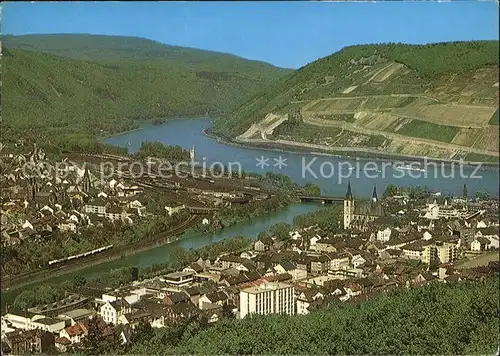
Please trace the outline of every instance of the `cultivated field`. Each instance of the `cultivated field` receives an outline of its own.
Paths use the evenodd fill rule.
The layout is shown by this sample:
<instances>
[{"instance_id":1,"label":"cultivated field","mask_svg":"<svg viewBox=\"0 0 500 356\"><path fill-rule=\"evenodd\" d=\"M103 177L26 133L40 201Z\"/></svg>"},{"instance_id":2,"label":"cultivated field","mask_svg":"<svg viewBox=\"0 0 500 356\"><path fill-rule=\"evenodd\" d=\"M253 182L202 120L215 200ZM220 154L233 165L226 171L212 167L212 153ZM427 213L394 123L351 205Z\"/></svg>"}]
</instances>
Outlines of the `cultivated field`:
<instances>
[{"instance_id":1,"label":"cultivated field","mask_svg":"<svg viewBox=\"0 0 500 356\"><path fill-rule=\"evenodd\" d=\"M435 105L414 107L416 106L409 106L402 108L395 109L391 112L399 116L421 120L444 125L462 127L482 127L487 124L495 112L497 108L493 107L456 105L452 104L437 104Z\"/></svg>"},{"instance_id":2,"label":"cultivated field","mask_svg":"<svg viewBox=\"0 0 500 356\"><path fill-rule=\"evenodd\" d=\"M296 89L298 94L290 104L279 108L241 135L240 139L266 139L283 120L286 113L299 109L303 119L303 124L282 130L273 138L293 142L330 147L371 149L389 153L449 159L483 160L489 162L497 160L499 156L498 117L498 67L494 66L467 73L446 74L430 82L425 80L413 70L400 63L384 60L369 59L362 62L349 62L343 75L325 75L323 84L312 83Z\"/></svg>"}]
</instances>

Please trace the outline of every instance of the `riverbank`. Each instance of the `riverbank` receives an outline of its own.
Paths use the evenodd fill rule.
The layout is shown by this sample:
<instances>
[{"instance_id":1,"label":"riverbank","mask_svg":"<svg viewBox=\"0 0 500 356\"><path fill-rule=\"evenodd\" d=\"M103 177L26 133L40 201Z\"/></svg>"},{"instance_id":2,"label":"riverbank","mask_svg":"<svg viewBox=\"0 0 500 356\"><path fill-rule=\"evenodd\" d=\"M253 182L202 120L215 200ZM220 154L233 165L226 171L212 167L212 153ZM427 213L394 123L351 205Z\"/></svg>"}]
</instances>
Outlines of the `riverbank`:
<instances>
[{"instance_id":1,"label":"riverbank","mask_svg":"<svg viewBox=\"0 0 500 356\"><path fill-rule=\"evenodd\" d=\"M20 275L2 278L2 288L8 288L13 290L28 285L38 282L42 282L49 279L76 272L92 266L96 266L101 264L118 260L126 256L130 256L175 242L182 238L182 233L201 221L201 217L189 218L185 223L173 230L166 232L159 233L156 238L146 241L139 241L133 244L112 249L96 255L86 257L72 261L70 264L66 264L56 267L48 267L35 271ZM167 232L168 236L164 236Z\"/></svg>"},{"instance_id":2,"label":"riverbank","mask_svg":"<svg viewBox=\"0 0 500 356\"><path fill-rule=\"evenodd\" d=\"M175 120L179 119L184 120L195 120L206 119L210 120L213 119L204 115L195 115L188 117L175 117L161 118L166 121L159 123L154 122L155 118L147 120L140 121L137 123L139 127L132 129L108 134L105 136L101 136L97 137L97 141L102 142L107 139L124 135L138 131L143 130L145 125L161 126L162 125L167 124L169 120Z\"/></svg>"},{"instance_id":3,"label":"riverbank","mask_svg":"<svg viewBox=\"0 0 500 356\"><path fill-rule=\"evenodd\" d=\"M212 234L208 233L196 233L192 231L187 231L171 242L140 251L135 251L129 254L124 254L123 258L119 256L100 263L89 260L85 260L85 265L75 266L75 270L67 270L52 274L47 278L43 278L43 282L35 279L27 280L20 285L6 289L7 286L3 283L1 292L2 308L8 303L10 304L19 294L26 290L30 290L39 283L56 285L79 276L89 280L105 275L113 270L131 267L146 267L161 264L168 262L173 253L180 248L187 250L196 249L216 243L225 239L231 239L237 236L244 236L255 240L261 231L267 231L274 223L285 222L292 225L294 221L294 217L323 209L325 205L314 203L300 203L289 205L281 210L261 216L227 227Z\"/></svg>"},{"instance_id":4,"label":"riverbank","mask_svg":"<svg viewBox=\"0 0 500 356\"><path fill-rule=\"evenodd\" d=\"M192 215L188 220L173 230L166 232L159 233L153 238L147 241L140 241L131 245L117 247L98 254L74 260L69 264L65 264L57 267L48 267L20 275L2 278L2 288L7 288L16 289L35 282L39 282L67 274L79 271L86 268L117 260L126 256L130 256L163 246L180 240L184 237L194 233L213 234L223 230L269 214L275 213L286 208L292 204L299 202L296 199L290 198L284 201L280 201L276 209L271 209L263 213L259 213L253 216L232 221L219 228L212 231L204 231L200 229L202 218L201 216Z\"/></svg>"},{"instance_id":5,"label":"riverbank","mask_svg":"<svg viewBox=\"0 0 500 356\"><path fill-rule=\"evenodd\" d=\"M500 169L499 163L489 162L476 162L445 159L398 154L379 152L373 152L373 150L360 148L338 147L325 148L317 147L313 151L308 147L299 143L289 144L269 140L263 141L242 141L218 136L209 129L204 129L203 134L210 138L215 139L220 143L225 145L244 148L255 148L272 151L283 152L306 155L314 155L340 158L344 158L352 160L361 159L366 160L373 159L385 162L395 162L395 161L407 163L418 162L422 163L424 162L442 164L449 166L456 164L462 164L465 166L474 167L480 164L485 168L496 170ZM350 153L355 154L355 156L348 154Z\"/></svg>"}]
</instances>

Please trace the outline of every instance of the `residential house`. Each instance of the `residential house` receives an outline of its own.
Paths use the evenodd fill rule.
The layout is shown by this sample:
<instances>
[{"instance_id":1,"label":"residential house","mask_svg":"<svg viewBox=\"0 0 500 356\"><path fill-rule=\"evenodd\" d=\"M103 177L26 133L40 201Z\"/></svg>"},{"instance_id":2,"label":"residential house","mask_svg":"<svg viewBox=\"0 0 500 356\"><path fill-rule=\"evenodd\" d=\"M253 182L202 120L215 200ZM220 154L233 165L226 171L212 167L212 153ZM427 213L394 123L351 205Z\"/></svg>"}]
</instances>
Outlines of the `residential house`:
<instances>
[{"instance_id":1,"label":"residential house","mask_svg":"<svg viewBox=\"0 0 500 356\"><path fill-rule=\"evenodd\" d=\"M312 255L308 256L308 258L310 262L310 268L311 274L321 274L327 272L330 264L330 260L326 255L322 254L323 255Z\"/></svg>"},{"instance_id":2,"label":"residential house","mask_svg":"<svg viewBox=\"0 0 500 356\"><path fill-rule=\"evenodd\" d=\"M343 301L359 295L362 293L362 288L360 284L356 282L352 281L348 281L350 282L347 282L344 288L346 295L340 298Z\"/></svg>"},{"instance_id":3,"label":"residential house","mask_svg":"<svg viewBox=\"0 0 500 356\"><path fill-rule=\"evenodd\" d=\"M316 242L316 243L310 246L310 249L317 252L337 252L337 248L336 243L337 245L338 241L331 239L321 239L317 241Z\"/></svg>"},{"instance_id":4,"label":"residential house","mask_svg":"<svg viewBox=\"0 0 500 356\"><path fill-rule=\"evenodd\" d=\"M479 237L477 237L471 242L470 247L471 251L475 252L479 252L487 250L489 245L490 245L490 241L488 238L481 236Z\"/></svg>"},{"instance_id":5,"label":"residential house","mask_svg":"<svg viewBox=\"0 0 500 356\"><path fill-rule=\"evenodd\" d=\"M321 299L325 296L323 294L316 290L311 289L307 289L299 294L296 299L297 313L298 314L304 315L309 313L309 306L316 300Z\"/></svg>"},{"instance_id":6,"label":"residential house","mask_svg":"<svg viewBox=\"0 0 500 356\"><path fill-rule=\"evenodd\" d=\"M123 298L120 299L112 302L106 301L100 308L99 314L106 323L116 325L118 324L118 319L121 315L132 312L131 307L129 303Z\"/></svg>"},{"instance_id":7,"label":"residential house","mask_svg":"<svg viewBox=\"0 0 500 356\"><path fill-rule=\"evenodd\" d=\"M245 259L238 256L232 255L226 255L219 258L219 263L221 263L223 269L233 268L237 268L239 265L248 260Z\"/></svg>"},{"instance_id":8,"label":"residential house","mask_svg":"<svg viewBox=\"0 0 500 356\"><path fill-rule=\"evenodd\" d=\"M270 250L272 245L273 245L273 241L272 238L266 235L267 236L261 236L254 244L254 250L257 251L266 251Z\"/></svg>"},{"instance_id":9,"label":"residential house","mask_svg":"<svg viewBox=\"0 0 500 356\"><path fill-rule=\"evenodd\" d=\"M169 324L180 322L183 320L191 318L197 315L199 315L200 311L194 304L189 301L185 301L166 307L165 310L166 314L165 315L165 321Z\"/></svg>"},{"instance_id":10,"label":"residential house","mask_svg":"<svg viewBox=\"0 0 500 356\"><path fill-rule=\"evenodd\" d=\"M50 332L35 329L26 331L21 330L17 330L6 334L5 339L3 340L10 350L10 354L17 355L24 355L32 353L51 353L55 347L55 341L54 334Z\"/></svg>"},{"instance_id":11,"label":"residential house","mask_svg":"<svg viewBox=\"0 0 500 356\"><path fill-rule=\"evenodd\" d=\"M367 262L365 258L362 256L358 254L359 255L354 255L352 258L351 263L354 268L358 268L363 265Z\"/></svg>"},{"instance_id":12,"label":"residential house","mask_svg":"<svg viewBox=\"0 0 500 356\"><path fill-rule=\"evenodd\" d=\"M334 253L328 254L327 255L330 259L329 268L330 270L349 269L351 265L350 261L351 257L348 253L342 252L338 253Z\"/></svg>"},{"instance_id":13,"label":"residential house","mask_svg":"<svg viewBox=\"0 0 500 356\"><path fill-rule=\"evenodd\" d=\"M220 290L208 293L201 296L198 303L198 307L202 310L206 309L206 305L214 304L217 305L222 306L228 303L228 296L224 291Z\"/></svg>"},{"instance_id":14,"label":"residential house","mask_svg":"<svg viewBox=\"0 0 500 356\"><path fill-rule=\"evenodd\" d=\"M107 202L100 198L96 199L92 200L94 201L88 203L84 205L83 210L86 213L96 214L101 216L105 216L106 212L107 204L108 206Z\"/></svg>"},{"instance_id":15,"label":"residential house","mask_svg":"<svg viewBox=\"0 0 500 356\"><path fill-rule=\"evenodd\" d=\"M487 238L490 242L488 246L488 249L499 249L500 245L499 244L499 227L497 226L490 226L490 227L478 229L477 233L476 233L475 237L483 237Z\"/></svg>"},{"instance_id":16,"label":"residential house","mask_svg":"<svg viewBox=\"0 0 500 356\"><path fill-rule=\"evenodd\" d=\"M273 270L278 274L283 274L287 273L291 275L293 280L300 280L306 278L307 278L307 271L306 271L302 269L298 269L296 265L294 263L290 262L282 262L274 267Z\"/></svg>"},{"instance_id":17,"label":"residential house","mask_svg":"<svg viewBox=\"0 0 500 356\"><path fill-rule=\"evenodd\" d=\"M195 262L193 262L182 270L184 272L188 272L201 273L204 271L203 267L199 264Z\"/></svg>"},{"instance_id":18,"label":"residential house","mask_svg":"<svg viewBox=\"0 0 500 356\"><path fill-rule=\"evenodd\" d=\"M190 297L187 293L183 292L174 292L167 295L163 298L163 304L166 306L171 306L178 303L190 301Z\"/></svg>"},{"instance_id":19,"label":"residential house","mask_svg":"<svg viewBox=\"0 0 500 356\"><path fill-rule=\"evenodd\" d=\"M184 204L179 204L175 205L175 204L171 206L165 206L165 210L167 211L168 216L171 216L181 211L186 208Z\"/></svg>"},{"instance_id":20,"label":"residential house","mask_svg":"<svg viewBox=\"0 0 500 356\"><path fill-rule=\"evenodd\" d=\"M88 330L86 326L82 323L77 323L77 324L70 326L67 327L63 329L59 332L59 337L70 341L71 345L72 344L80 343L84 337L88 336ZM63 343L65 343L64 340Z\"/></svg>"},{"instance_id":21,"label":"residential house","mask_svg":"<svg viewBox=\"0 0 500 356\"><path fill-rule=\"evenodd\" d=\"M62 353L65 353L71 345L72 344L70 340L65 337L55 337L55 346L58 351Z\"/></svg>"},{"instance_id":22,"label":"residential house","mask_svg":"<svg viewBox=\"0 0 500 356\"><path fill-rule=\"evenodd\" d=\"M422 285L428 283L437 279L438 277L435 276L430 273L426 272L422 272L424 273L421 273L414 278L413 278L411 282L416 285Z\"/></svg>"},{"instance_id":23,"label":"residential house","mask_svg":"<svg viewBox=\"0 0 500 356\"><path fill-rule=\"evenodd\" d=\"M385 229L377 231L376 239L379 241L384 242L389 241L391 237L392 230L390 227L386 227Z\"/></svg>"}]
</instances>

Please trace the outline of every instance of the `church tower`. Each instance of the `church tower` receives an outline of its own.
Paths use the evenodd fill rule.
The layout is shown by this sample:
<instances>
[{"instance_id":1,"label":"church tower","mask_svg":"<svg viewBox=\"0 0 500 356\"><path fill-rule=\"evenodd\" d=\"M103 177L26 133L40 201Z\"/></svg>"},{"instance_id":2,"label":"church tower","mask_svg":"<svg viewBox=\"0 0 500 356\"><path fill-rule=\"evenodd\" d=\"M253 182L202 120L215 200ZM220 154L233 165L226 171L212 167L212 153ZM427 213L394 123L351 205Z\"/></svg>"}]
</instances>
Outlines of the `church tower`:
<instances>
[{"instance_id":1,"label":"church tower","mask_svg":"<svg viewBox=\"0 0 500 356\"><path fill-rule=\"evenodd\" d=\"M350 181L349 181L346 194L344 201L344 229L349 229L351 223L353 219L354 211L354 201L351 188Z\"/></svg>"},{"instance_id":2,"label":"church tower","mask_svg":"<svg viewBox=\"0 0 500 356\"><path fill-rule=\"evenodd\" d=\"M30 177L28 178L27 193L27 201L33 201L37 192L39 191L39 186L37 181L35 177Z\"/></svg>"},{"instance_id":3,"label":"church tower","mask_svg":"<svg viewBox=\"0 0 500 356\"><path fill-rule=\"evenodd\" d=\"M90 175L89 172L88 167L89 166L85 165L85 172L84 172L82 184L83 184L83 190L86 194L87 193L90 191L91 185Z\"/></svg>"},{"instance_id":4,"label":"church tower","mask_svg":"<svg viewBox=\"0 0 500 356\"><path fill-rule=\"evenodd\" d=\"M195 146L193 145L192 149L190 151L190 160L193 161L195 160Z\"/></svg>"}]
</instances>

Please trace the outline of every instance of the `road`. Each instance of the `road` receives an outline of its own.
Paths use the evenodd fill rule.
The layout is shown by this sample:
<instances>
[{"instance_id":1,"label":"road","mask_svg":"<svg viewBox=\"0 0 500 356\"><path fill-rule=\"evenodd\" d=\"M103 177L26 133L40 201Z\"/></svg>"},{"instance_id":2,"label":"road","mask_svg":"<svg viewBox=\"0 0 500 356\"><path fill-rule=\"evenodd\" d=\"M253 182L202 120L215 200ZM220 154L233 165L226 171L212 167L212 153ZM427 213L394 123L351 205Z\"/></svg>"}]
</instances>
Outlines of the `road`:
<instances>
[{"instance_id":1,"label":"road","mask_svg":"<svg viewBox=\"0 0 500 356\"><path fill-rule=\"evenodd\" d=\"M102 253L86 257L55 267L45 267L36 271L26 273L13 276L2 276L2 288L19 288L27 284L33 284L34 281L39 282L58 276L70 273L84 269L88 267L119 259L123 256L136 254L177 240L182 232L198 224L201 220L201 216L191 215L189 218L175 228L163 231L152 236L147 240L142 240L132 244L111 249Z\"/></svg>"}]
</instances>

